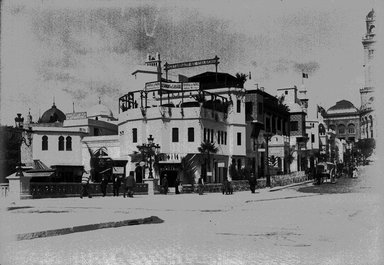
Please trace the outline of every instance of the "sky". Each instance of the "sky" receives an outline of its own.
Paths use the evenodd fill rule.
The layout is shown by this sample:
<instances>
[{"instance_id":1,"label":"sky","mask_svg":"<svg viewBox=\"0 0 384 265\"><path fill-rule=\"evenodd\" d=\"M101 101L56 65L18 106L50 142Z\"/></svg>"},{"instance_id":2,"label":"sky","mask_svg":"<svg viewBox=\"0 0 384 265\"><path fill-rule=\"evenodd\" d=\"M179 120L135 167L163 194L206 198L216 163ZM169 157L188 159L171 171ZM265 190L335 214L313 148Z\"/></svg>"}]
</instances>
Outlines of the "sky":
<instances>
[{"instance_id":1,"label":"sky","mask_svg":"<svg viewBox=\"0 0 384 265\"><path fill-rule=\"evenodd\" d=\"M309 100L309 117L314 117L316 105L320 105L327 109L343 98L360 107L359 89L364 86L362 37L365 32L365 17L372 8L377 8L381 0L246 0L164 1L80 0L3 0L1 14L1 65L0 120L1 124L13 125L17 112L26 116L29 109L35 122L53 103L66 114L73 111L73 103L76 111L84 111L97 104L99 99L112 110L116 117L118 110L118 98L131 90L142 89L133 86L131 73L145 60L147 54L160 53L163 62L172 63L212 58L217 55L220 59L218 71L233 74L251 72L251 82L265 88L266 92L277 96L277 88L302 86L302 72L308 73L309 78L304 80ZM192 75L207 71L214 71L214 65L170 71L176 81L177 74Z\"/></svg>"}]
</instances>

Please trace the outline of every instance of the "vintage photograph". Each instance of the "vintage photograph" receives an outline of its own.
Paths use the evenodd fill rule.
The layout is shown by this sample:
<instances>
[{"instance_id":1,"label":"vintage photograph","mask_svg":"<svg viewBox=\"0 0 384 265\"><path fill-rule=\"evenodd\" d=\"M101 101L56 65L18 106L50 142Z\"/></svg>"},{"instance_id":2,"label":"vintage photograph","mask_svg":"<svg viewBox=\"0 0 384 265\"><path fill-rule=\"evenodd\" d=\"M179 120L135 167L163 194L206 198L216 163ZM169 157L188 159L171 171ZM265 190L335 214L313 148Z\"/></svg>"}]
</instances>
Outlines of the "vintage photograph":
<instances>
[{"instance_id":1,"label":"vintage photograph","mask_svg":"<svg viewBox=\"0 0 384 265\"><path fill-rule=\"evenodd\" d=\"M155 265L268 264L384 265L384 228L383 175L380 170L379 137L383 132L379 111L382 98L380 68L383 56L382 36L384 5L380 0L193 0L66 0L0 0L0 265L136 264Z\"/></svg>"}]
</instances>

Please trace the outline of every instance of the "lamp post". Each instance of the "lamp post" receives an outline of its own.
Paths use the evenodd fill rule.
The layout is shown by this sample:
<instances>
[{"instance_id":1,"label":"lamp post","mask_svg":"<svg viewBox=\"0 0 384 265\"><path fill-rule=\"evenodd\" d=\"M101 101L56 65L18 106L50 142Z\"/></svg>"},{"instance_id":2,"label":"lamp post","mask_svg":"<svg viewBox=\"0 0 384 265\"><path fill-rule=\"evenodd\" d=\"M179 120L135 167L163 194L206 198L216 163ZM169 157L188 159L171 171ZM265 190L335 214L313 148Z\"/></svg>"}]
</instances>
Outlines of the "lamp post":
<instances>
[{"instance_id":1,"label":"lamp post","mask_svg":"<svg viewBox=\"0 0 384 265\"><path fill-rule=\"evenodd\" d=\"M266 186L269 187L271 186L271 182L269 168L269 140L271 139L272 135L272 133L264 133L264 136L266 144L265 152L266 156Z\"/></svg>"},{"instance_id":2,"label":"lamp post","mask_svg":"<svg viewBox=\"0 0 384 265\"><path fill-rule=\"evenodd\" d=\"M17 171L16 176L23 176L22 168L21 153L21 147L23 143L28 147L31 145L32 141L32 131L31 127L28 127L28 129L25 129L23 128L24 124L24 119L22 116L22 114L18 113L16 118L15 119L15 127L17 131L21 133L21 136L19 140L18 138L18 145L20 154L19 155L19 160L17 166ZM23 132L26 132L27 139L23 136Z\"/></svg>"},{"instance_id":3,"label":"lamp post","mask_svg":"<svg viewBox=\"0 0 384 265\"><path fill-rule=\"evenodd\" d=\"M148 178L153 179L153 170L152 163L155 155L159 152L160 148L159 144L155 144L154 142L154 138L150 135L147 140L148 140L148 144L144 143L140 146L139 145L139 149L142 153L146 159L149 163L149 173Z\"/></svg>"}]
</instances>

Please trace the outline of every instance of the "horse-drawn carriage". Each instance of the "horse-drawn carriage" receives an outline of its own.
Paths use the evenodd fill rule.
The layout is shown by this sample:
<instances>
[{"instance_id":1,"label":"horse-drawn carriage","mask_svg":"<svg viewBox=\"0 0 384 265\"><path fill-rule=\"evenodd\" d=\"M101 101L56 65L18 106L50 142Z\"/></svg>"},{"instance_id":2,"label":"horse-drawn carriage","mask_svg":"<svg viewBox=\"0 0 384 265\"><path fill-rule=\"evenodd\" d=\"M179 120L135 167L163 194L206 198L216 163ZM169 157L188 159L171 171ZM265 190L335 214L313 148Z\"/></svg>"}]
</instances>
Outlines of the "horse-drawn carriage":
<instances>
[{"instance_id":1,"label":"horse-drawn carriage","mask_svg":"<svg viewBox=\"0 0 384 265\"><path fill-rule=\"evenodd\" d=\"M320 162L322 163L318 163L316 167L316 171L315 184L319 185L323 183L336 183L336 165L330 162Z\"/></svg>"}]
</instances>

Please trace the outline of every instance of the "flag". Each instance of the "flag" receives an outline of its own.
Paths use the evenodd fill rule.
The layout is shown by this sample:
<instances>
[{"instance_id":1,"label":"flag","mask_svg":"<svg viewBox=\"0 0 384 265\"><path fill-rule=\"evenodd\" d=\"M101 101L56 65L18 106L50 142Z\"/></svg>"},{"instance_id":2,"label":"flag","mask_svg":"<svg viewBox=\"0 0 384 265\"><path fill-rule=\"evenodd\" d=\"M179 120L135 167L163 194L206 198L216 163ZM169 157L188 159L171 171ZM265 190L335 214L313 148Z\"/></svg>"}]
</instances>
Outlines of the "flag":
<instances>
[{"instance_id":1,"label":"flag","mask_svg":"<svg viewBox=\"0 0 384 265\"><path fill-rule=\"evenodd\" d=\"M308 74L306 73L302 73L302 78L308 78Z\"/></svg>"}]
</instances>

